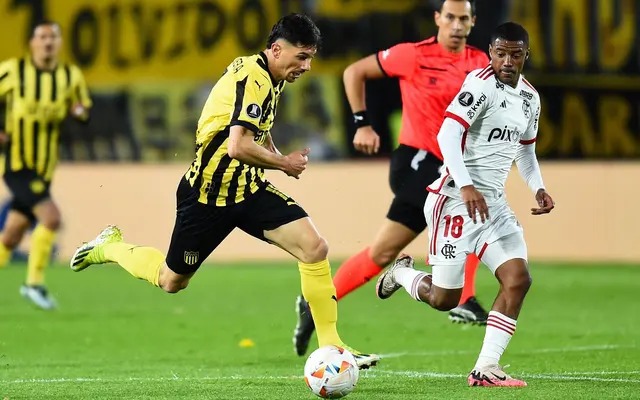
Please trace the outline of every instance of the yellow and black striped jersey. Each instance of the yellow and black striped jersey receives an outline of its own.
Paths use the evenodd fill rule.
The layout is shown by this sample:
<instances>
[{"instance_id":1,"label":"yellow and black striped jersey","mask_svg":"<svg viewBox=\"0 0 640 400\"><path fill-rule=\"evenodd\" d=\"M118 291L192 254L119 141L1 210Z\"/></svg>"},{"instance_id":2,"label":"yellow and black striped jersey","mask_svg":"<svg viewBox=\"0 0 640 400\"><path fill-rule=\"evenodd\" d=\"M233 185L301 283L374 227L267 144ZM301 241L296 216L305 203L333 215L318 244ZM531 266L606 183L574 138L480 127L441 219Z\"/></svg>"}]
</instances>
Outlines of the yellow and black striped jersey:
<instances>
[{"instance_id":1,"label":"yellow and black striped jersey","mask_svg":"<svg viewBox=\"0 0 640 400\"><path fill-rule=\"evenodd\" d=\"M277 104L286 81L277 82L269 72L266 55L262 52L255 55L237 58L228 66L223 75L214 86L205 104L199 120L196 136L196 156L185 177L193 187L199 190L199 202L219 206L226 206L241 202L266 184L263 169L243 163L235 159L230 158L227 151L230 129L232 125L240 125L252 131L257 144L263 145L273 125Z\"/></svg>"},{"instance_id":2,"label":"yellow and black striped jersey","mask_svg":"<svg viewBox=\"0 0 640 400\"><path fill-rule=\"evenodd\" d=\"M72 105L81 104L88 109L92 104L84 78L77 66L60 63L51 71L40 70L33 63L30 57L9 59L0 63L0 97L6 101L6 112L5 129L10 141L5 150L5 173L26 169L33 170L46 181L51 181L58 158L59 128Z\"/></svg>"}]
</instances>

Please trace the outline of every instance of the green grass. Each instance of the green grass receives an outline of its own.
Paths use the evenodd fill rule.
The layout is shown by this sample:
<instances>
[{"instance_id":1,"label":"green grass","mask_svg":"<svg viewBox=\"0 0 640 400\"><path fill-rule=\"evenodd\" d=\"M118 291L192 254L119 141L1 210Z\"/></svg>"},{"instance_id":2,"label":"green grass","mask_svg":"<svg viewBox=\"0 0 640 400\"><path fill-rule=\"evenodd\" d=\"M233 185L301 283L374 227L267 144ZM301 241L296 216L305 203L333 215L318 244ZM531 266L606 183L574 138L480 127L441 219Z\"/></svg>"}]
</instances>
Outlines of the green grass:
<instances>
[{"instance_id":1,"label":"green grass","mask_svg":"<svg viewBox=\"0 0 640 400\"><path fill-rule=\"evenodd\" d=\"M294 322L293 301L300 285L295 263L284 265L226 265L216 268L201 268L187 291L169 296L113 266L94 268L78 274L60 266L51 269L47 280L61 307L55 312L38 311L18 296L18 286L23 281L24 269L14 265L0 272L0 399L314 399L301 378L304 359L293 355L290 338ZM358 349L390 355L374 371L362 373L358 387L349 399L540 399L630 398L640 396L640 349L637 337L640 318L637 305L640 266L574 266L533 264L534 283L518 323L518 329L503 360L513 375L526 378L530 386L524 389L468 388L465 377L474 363L485 329L450 324L445 315L409 299L403 291L385 302L375 299L372 282L340 303L340 327L342 338ZM482 269L477 281L480 301L489 306L497 286L489 273ZM242 338L250 338L257 344L252 349L237 346Z\"/></svg>"}]
</instances>

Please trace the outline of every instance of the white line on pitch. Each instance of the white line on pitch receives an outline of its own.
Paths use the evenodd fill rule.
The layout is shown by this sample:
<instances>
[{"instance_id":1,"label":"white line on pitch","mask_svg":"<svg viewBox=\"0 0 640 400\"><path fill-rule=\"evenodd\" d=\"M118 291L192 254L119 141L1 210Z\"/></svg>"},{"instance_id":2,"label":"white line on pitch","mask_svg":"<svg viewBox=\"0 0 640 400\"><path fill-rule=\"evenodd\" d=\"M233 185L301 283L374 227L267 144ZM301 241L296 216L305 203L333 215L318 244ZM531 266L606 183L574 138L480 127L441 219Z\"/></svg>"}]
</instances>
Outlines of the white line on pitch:
<instances>
[{"instance_id":1,"label":"white line on pitch","mask_svg":"<svg viewBox=\"0 0 640 400\"><path fill-rule=\"evenodd\" d=\"M637 348L637 345L620 345L605 344L601 345L581 346L550 348L543 348L524 350L518 350L510 351L510 354L533 354L556 353L592 351L613 350L628 348ZM479 350L443 350L441 351L427 351L423 352L419 351L415 352L404 352L384 354L381 355L382 358L395 358L407 356L437 356L456 355L477 354Z\"/></svg>"}]
</instances>

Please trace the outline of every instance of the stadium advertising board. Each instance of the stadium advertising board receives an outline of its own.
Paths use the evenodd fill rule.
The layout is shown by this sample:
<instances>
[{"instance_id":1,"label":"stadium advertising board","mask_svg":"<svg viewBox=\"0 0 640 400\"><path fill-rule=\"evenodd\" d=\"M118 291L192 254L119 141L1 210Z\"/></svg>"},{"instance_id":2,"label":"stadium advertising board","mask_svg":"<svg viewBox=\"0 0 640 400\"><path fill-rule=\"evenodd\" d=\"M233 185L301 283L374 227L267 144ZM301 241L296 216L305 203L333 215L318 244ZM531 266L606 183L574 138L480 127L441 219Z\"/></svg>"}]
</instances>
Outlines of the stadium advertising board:
<instances>
[{"instance_id":1,"label":"stadium advertising board","mask_svg":"<svg viewBox=\"0 0 640 400\"><path fill-rule=\"evenodd\" d=\"M512 17L525 25L529 32L532 52L527 76L541 94L543 105L538 146L538 153L549 158L639 158L640 151L640 44L637 40L640 30L640 6L633 0L530 0L514 2Z\"/></svg>"},{"instance_id":2,"label":"stadium advertising board","mask_svg":"<svg viewBox=\"0 0 640 400\"><path fill-rule=\"evenodd\" d=\"M93 1L89 0L40 1L12 0L7 6L0 9L0 18L4 21L0 30L5 38L11 37L17 40L6 41L0 50L0 59L23 54L32 22L44 17L59 22L65 39L64 54L66 59L79 65L92 85L110 85L162 79L207 79L221 74L224 67L238 55L263 49L266 33L278 16L277 2L266 0L155 0L151 1L121 0Z\"/></svg>"}]
</instances>

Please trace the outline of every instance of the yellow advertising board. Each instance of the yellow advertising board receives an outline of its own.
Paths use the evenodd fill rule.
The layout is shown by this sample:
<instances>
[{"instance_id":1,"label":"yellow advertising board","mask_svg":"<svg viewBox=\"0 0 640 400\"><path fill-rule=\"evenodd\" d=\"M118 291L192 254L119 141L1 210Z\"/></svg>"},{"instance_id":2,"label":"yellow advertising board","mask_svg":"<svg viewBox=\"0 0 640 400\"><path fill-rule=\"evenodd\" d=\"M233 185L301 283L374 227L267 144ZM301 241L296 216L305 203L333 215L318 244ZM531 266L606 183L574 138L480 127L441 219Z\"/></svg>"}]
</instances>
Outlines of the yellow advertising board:
<instances>
[{"instance_id":1,"label":"yellow advertising board","mask_svg":"<svg viewBox=\"0 0 640 400\"><path fill-rule=\"evenodd\" d=\"M82 0L57 0L27 1L13 0L5 7L0 7L1 33L4 45L0 47L0 58L4 59L25 53L28 32L32 22L43 16L60 23L64 38L64 58L79 65L92 85L113 84L169 79L177 77L193 79L207 79L221 74L224 68L237 56L263 49L269 27L278 19L276 2L267 0L114 0L104 1Z\"/></svg>"}]
</instances>

